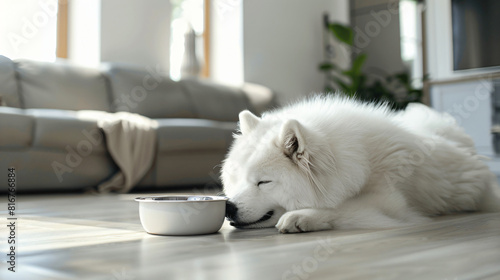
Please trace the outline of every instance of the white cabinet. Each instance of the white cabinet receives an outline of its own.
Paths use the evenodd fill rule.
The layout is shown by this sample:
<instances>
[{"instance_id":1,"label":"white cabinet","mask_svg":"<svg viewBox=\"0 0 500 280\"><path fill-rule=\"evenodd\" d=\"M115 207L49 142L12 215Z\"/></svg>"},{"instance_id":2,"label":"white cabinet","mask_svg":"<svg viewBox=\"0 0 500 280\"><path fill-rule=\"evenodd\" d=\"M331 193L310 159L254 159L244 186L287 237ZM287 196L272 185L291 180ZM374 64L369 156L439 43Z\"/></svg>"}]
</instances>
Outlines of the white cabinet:
<instances>
[{"instance_id":1,"label":"white cabinet","mask_svg":"<svg viewBox=\"0 0 500 280\"><path fill-rule=\"evenodd\" d=\"M491 131L495 107L493 104L493 99L499 99L493 97L495 92L500 98L500 93L497 85L497 90L495 91L495 85L500 81L485 77L472 80L439 82L432 83L430 88L431 106L437 110L451 114L457 121L474 140L478 153L490 157L492 160L488 163L494 172L500 176L500 157L495 156Z\"/></svg>"}]
</instances>

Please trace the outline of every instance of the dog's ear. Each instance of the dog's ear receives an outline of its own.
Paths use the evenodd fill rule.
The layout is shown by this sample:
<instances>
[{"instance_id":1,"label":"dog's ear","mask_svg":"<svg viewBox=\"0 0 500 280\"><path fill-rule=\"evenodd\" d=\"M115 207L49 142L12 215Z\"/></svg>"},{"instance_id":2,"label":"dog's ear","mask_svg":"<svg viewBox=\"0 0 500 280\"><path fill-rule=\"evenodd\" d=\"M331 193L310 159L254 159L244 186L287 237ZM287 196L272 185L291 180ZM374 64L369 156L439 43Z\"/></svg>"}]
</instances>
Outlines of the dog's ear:
<instances>
[{"instance_id":1,"label":"dog's ear","mask_svg":"<svg viewBox=\"0 0 500 280\"><path fill-rule=\"evenodd\" d=\"M239 124L240 130L243 135L248 133L256 127L260 120L260 119L249 111L245 110L239 113Z\"/></svg>"},{"instance_id":2,"label":"dog's ear","mask_svg":"<svg viewBox=\"0 0 500 280\"><path fill-rule=\"evenodd\" d=\"M304 153L305 145L305 139L303 136L303 128L301 124L296 120L291 119L285 122L286 123L282 126L280 139L282 144L283 150L285 155L296 162L301 159Z\"/></svg>"}]
</instances>

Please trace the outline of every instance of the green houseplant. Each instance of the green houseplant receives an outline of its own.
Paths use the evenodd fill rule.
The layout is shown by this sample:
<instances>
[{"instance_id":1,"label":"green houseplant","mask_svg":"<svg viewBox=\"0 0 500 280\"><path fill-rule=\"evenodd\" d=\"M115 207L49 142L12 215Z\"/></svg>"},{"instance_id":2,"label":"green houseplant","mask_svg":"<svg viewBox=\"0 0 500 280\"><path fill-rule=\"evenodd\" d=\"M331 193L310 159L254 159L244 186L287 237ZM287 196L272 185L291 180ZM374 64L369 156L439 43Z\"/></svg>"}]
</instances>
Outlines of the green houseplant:
<instances>
[{"instance_id":1,"label":"green houseplant","mask_svg":"<svg viewBox=\"0 0 500 280\"><path fill-rule=\"evenodd\" d=\"M365 101L386 102L390 105L392 109L398 110L403 109L411 102L422 102L423 90L412 86L412 81L409 72L407 71L381 77L370 82L368 75L362 72L363 67L367 58L365 53L360 52L353 59L349 68L344 69L332 62L324 62L319 65L319 70L325 73L326 77L325 92L332 93L337 90L346 95L352 97ZM342 43L347 45L351 50L351 54L354 47L353 41L354 33L350 27L342 24L325 22L325 27L328 31L327 33L332 35Z\"/></svg>"}]
</instances>

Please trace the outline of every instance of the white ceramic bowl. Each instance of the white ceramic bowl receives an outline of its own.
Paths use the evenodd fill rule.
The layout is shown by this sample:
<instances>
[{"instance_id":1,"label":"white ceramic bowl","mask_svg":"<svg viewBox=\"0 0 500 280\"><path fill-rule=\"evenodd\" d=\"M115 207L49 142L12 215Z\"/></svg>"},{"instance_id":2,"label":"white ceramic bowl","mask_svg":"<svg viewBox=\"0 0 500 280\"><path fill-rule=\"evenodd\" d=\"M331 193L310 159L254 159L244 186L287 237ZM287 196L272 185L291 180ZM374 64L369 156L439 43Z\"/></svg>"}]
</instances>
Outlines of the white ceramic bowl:
<instances>
[{"instance_id":1,"label":"white ceramic bowl","mask_svg":"<svg viewBox=\"0 0 500 280\"><path fill-rule=\"evenodd\" d=\"M134 199L139 202L139 211L141 223L147 233L161 235L193 235L215 233L220 229L224 221L227 197L217 196L175 195L177 196L162 196L140 197Z\"/></svg>"}]
</instances>

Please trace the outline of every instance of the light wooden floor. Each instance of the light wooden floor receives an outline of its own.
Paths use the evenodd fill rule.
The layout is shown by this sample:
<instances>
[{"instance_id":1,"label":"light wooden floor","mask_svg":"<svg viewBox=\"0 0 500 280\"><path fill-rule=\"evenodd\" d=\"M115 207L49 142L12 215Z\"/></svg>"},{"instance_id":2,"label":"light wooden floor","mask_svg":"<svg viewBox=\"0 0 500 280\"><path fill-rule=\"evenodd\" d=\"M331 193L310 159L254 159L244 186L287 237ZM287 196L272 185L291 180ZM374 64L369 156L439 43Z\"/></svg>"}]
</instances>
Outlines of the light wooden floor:
<instances>
[{"instance_id":1,"label":"light wooden floor","mask_svg":"<svg viewBox=\"0 0 500 280\"><path fill-rule=\"evenodd\" d=\"M432 223L416 227L371 231L329 231L289 235L278 234L276 229L248 230L237 230L225 223L220 232L212 235L183 237L152 236L143 231L138 216L138 204L132 200L136 195L120 195L100 196L68 195L18 196L18 264L16 273L8 272L5 257L7 232L5 225L1 224L1 250L0 279L114 279L121 280L146 279L312 279L500 279L500 214L471 214L438 218ZM0 211L4 224L7 211ZM7 204L2 202L2 208Z\"/></svg>"}]
</instances>

